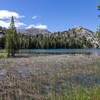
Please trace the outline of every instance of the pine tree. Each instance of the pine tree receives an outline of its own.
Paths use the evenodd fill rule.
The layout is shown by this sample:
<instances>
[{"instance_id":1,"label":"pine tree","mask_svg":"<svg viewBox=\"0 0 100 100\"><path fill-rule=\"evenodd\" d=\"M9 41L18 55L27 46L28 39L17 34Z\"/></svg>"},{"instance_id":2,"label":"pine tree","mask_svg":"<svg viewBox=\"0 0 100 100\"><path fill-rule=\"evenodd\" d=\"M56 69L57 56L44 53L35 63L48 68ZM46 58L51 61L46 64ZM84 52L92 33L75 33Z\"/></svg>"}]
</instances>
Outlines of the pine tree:
<instances>
[{"instance_id":1,"label":"pine tree","mask_svg":"<svg viewBox=\"0 0 100 100\"><path fill-rule=\"evenodd\" d=\"M14 57L16 52L19 50L19 44L18 37L16 29L14 22L14 19L12 15L10 27L11 28L7 29L6 42L6 48L5 48L9 58L9 56L13 56Z\"/></svg>"},{"instance_id":2,"label":"pine tree","mask_svg":"<svg viewBox=\"0 0 100 100\"><path fill-rule=\"evenodd\" d=\"M99 28L96 33L97 33L97 36L100 37L100 25ZM100 2L98 6L98 10L100 13ZM98 16L100 19L100 14Z\"/></svg>"},{"instance_id":3,"label":"pine tree","mask_svg":"<svg viewBox=\"0 0 100 100\"><path fill-rule=\"evenodd\" d=\"M99 2L98 9L100 12L100 4ZM98 15L99 16L100 18L100 15Z\"/></svg>"}]
</instances>

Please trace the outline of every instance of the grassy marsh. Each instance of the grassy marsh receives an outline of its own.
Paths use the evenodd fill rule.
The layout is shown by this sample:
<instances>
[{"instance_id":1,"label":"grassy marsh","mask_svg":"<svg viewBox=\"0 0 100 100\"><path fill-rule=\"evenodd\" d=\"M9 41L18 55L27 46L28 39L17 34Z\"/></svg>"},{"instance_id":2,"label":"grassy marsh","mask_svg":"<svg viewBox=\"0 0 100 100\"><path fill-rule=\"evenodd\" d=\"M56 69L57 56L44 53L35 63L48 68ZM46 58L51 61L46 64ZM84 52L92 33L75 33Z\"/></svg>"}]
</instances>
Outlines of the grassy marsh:
<instances>
[{"instance_id":1,"label":"grassy marsh","mask_svg":"<svg viewBox=\"0 0 100 100\"><path fill-rule=\"evenodd\" d=\"M23 57L25 56L13 58L1 58L0 61L0 100L94 100L94 98L95 96L96 98L95 100L99 100L98 98L100 98L99 94L100 94L99 90L100 88L100 63L99 58L100 60L100 55L98 54L84 55L86 54L65 54L61 55L43 54L40 55L36 54L38 55L34 55ZM83 89L84 87L85 89L85 90Z\"/></svg>"}]
</instances>

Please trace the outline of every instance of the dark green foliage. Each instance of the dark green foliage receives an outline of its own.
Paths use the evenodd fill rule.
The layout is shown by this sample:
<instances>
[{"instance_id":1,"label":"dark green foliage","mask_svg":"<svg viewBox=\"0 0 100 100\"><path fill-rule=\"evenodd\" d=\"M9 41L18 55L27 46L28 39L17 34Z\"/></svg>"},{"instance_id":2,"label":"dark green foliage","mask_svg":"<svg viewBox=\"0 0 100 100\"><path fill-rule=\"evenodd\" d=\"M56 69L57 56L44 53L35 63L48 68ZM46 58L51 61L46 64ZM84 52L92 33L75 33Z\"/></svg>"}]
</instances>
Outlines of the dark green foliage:
<instances>
[{"instance_id":1,"label":"dark green foliage","mask_svg":"<svg viewBox=\"0 0 100 100\"><path fill-rule=\"evenodd\" d=\"M98 38L100 38L100 25L99 28L96 33ZM98 6L98 10L100 13L100 2ZM97 16L100 18L100 15Z\"/></svg>"},{"instance_id":2,"label":"dark green foliage","mask_svg":"<svg viewBox=\"0 0 100 100\"><path fill-rule=\"evenodd\" d=\"M90 42L86 40L86 37L77 37L75 33L74 34L70 33L62 32L60 36L59 33L55 33L50 35L36 34L38 35L30 35L18 34L18 36L17 35L17 33L15 37L14 35L14 37L12 41L16 42L14 40L18 41L19 40L20 47L20 49L73 49L77 48L75 49L84 48L92 48L92 46ZM0 39L0 47L4 48L4 40L6 39ZM6 35L10 37L11 34L10 34L12 30L10 29L7 30L8 35ZM18 38L15 38L16 36L19 37L19 39ZM16 33L16 31L14 32ZM9 39L8 41L10 41ZM15 49L17 49L16 47Z\"/></svg>"},{"instance_id":3,"label":"dark green foliage","mask_svg":"<svg viewBox=\"0 0 100 100\"><path fill-rule=\"evenodd\" d=\"M30 34L29 36L25 35L19 34L20 40L20 48L27 49L73 49L78 48L76 49L83 48L92 48L92 46L90 42L85 39L87 38L83 37L77 37L75 33L73 32L69 33L71 32L67 33L69 32L61 32L59 33L60 32L49 35L44 35L40 34L32 36Z\"/></svg>"},{"instance_id":4,"label":"dark green foliage","mask_svg":"<svg viewBox=\"0 0 100 100\"><path fill-rule=\"evenodd\" d=\"M29 35L22 34L20 33L16 34L16 29L14 28L10 29L7 30L8 35L7 33L7 37L6 41L8 38L11 40L7 40L10 41L9 43L11 42L11 46L12 45L16 45L14 49L18 50L16 49L18 48L17 44L12 44L13 43L18 43L19 40L20 48L21 49L75 49L90 48L94 47L92 46L90 41L87 40L85 36L78 36L76 32L73 30L61 32L58 32L50 34L45 34ZM3 49L4 47L4 38L2 42L0 40L0 45ZM13 33L17 36L15 36L9 33ZM12 26L13 27L14 27L13 23ZM9 47L9 48L13 48L13 47ZM14 38L12 39L11 39L10 38ZM7 43L5 44L8 45ZM12 37L13 36L15 37ZM9 45L10 46L10 43Z\"/></svg>"},{"instance_id":5,"label":"dark green foliage","mask_svg":"<svg viewBox=\"0 0 100 100\"><path fill-rule=\"evenodd\" d=\"M3 49L5 45L5 35L2 35L1 39L0 37L0 49Z\"/></svg>"},{"instance_id":6,"label":"dark green foliage","mask_svg":"<svg viewBox=\"0 0 100 100\"><path fill-rule=\"evenodd\" d=\"M100 4L99 2L98 9L100 12ZM99 16L100 18L100 15L98 15Z\"/></svg>"},{"instance_id":7,"label":"dark green foliage","mask_svg":"<svg viewBox=\"0 0 100 100\"><path fill-rule=\"evenodd\" d=\"M10 27L11 28L7 29L6 42L6 51L8 54L8 56L15 56L15 53L18 51L19 47L19 42L18 38L19 40L18 35L16 31L16 29L14 24L14 20L12 16L11 21Z\"/></svg>"}]
</instances>

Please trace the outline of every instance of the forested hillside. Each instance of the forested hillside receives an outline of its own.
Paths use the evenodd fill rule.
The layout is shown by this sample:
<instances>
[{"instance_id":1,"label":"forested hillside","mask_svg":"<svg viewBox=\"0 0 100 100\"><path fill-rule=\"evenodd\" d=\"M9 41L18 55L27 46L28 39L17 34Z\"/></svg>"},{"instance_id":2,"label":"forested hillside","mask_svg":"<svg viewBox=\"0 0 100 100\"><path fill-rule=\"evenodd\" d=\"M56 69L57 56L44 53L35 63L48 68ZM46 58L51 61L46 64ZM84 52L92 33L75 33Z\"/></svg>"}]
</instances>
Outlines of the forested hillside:
<instances>
[{"instance_id":1,"label":"forested hillside","mask_svg":"<svg viewBox=\"0 0 100 100\"><path fill-rule=\"evenodd\" d=\"M76 49L83 48L99 48L99 45L98 38L96 38L96 34L93 32L89 30L79 26L75 27L67 31L59 32L51 33L48 31L47 30L48 34L45 34L44 32L44 35L42 30L42 33L30 34L29 33L25 34L27 33L24 34L24 31L26 32L28 32L24 30L22 33L21 34L21 30L19 34L18 32L19 35L20 49L73 49L78 48ZM0 42L0 48L4 48L6 35L5 34L1 34L0 37L1 35ZM32 33L32 29L31 32Z\"/></svg>"}]
</instances>

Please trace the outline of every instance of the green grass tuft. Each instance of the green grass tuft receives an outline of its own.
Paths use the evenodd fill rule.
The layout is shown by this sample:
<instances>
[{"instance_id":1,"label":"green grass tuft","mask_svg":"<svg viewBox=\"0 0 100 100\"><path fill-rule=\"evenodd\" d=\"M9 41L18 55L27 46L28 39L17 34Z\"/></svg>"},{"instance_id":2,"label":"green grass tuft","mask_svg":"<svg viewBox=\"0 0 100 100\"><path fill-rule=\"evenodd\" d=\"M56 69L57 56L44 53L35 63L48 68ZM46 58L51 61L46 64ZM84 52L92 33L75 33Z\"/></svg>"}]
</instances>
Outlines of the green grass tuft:
<instances>
[{"instance_id":1,"label":"green grass tuft","mask_svg":"<svg viewBox=\"0 0 100 100\"><path fill-rule=\"evenodd\" d=\"M100 100L100 85L97 85L97 86L86 88L82 87L78 87L78 88L73 90L69 92L67 91L66 93L62 94L56 94L56 98L53 94L50 98L50 100Z\"/></svg>"},{"instance_id":2,"label":"green grass tuft","mask_svg":"<svg viewBox=\"0 0 100 100\"><path fill-rule=\"evenodd\" d=\"M0 53L0 58L6 57L7 55L7 53Z\"/></svg>"}]
</instances>

